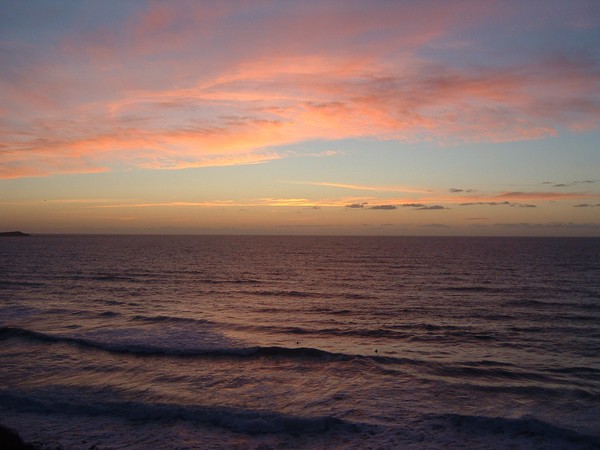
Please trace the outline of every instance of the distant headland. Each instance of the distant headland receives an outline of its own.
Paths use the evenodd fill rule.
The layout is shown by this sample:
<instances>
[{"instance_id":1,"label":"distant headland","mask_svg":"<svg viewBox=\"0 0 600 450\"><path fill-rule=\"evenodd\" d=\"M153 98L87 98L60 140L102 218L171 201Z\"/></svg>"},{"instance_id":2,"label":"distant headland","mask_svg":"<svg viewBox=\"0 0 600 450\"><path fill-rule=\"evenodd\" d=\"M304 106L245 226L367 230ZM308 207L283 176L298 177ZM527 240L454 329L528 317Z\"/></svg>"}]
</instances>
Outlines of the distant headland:
<instances>
[{"instance_id":1,"label":"distant headland","mask_svg":"<svg viewBox=\"0 0 600 450\"><path fill-rule=\"evenodd\" d=\"M30 234L24 233L20 231L12 231L8 232L0 232L0 236L20 236L18 237L25 236L31 236Z\"/></svg>"}]
</instances>

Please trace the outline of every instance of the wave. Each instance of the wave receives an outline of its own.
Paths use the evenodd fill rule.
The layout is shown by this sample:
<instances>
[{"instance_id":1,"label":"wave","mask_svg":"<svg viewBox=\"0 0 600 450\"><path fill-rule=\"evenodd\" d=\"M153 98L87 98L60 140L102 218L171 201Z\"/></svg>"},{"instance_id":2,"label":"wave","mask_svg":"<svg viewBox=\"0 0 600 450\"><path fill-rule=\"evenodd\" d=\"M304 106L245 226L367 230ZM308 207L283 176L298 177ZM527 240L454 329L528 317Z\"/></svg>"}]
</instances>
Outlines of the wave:
<instances>
[{"instance_id":1,"label":"wave","mask_svg":"<svg viewBox=\"0 0 600 450\"><path fill-rule=\"evenodd\" d=\"M478 285L468 286L448 286L439 288L440 291L453 292L475 292L498 293L508 293L516 291L511 287L504 288L500 287L490 287Z\"/></svg>"},{"instance_id":2,"label":"wave","mask_svg":"<svg viewBox=\"0 0 600 450\"><path fill-rule=\"evenodd\" d=\"M343 316L356 314L352 311L347 309L338 309L323 307L316 307L308 309L306 308L291 308L288 304L283 307L259 307L254 311L261 313L279 313L284 312L287 314L300 314L304 315L309 314L315 314L324 313L330 316L334 316L339 315Z\"/></svg>"},{"instance_id":3,"label":"wave","mask_svg":"<svg viewBox=\"0 0 600 450\"><path fill-rule=\"evenodd\" d=\"M218 358L222 357L237 358L277 357L286 358L303 358L340 361L363 360L370 360L384 364L428 364L422 361L405 358L400 358L374 355L370 356L332 352L310 347L253 346L248 347L210 348L199 348L171 347L141 343L137 344L131 343L106 342L89 339L82 337L49 334L16 327L0 327L0 339L6 339L17 338L34 340L40 342L71 344L117 354L132 354L141 356L158 357L164 356L181 357Z\"/></svg>"},{"instance_id":4,"label":"wave","mask_svg":"<svg viewBox=\"0 0 600 450\"><path fill-rule=\"evenodd\" d=\"M358 430L359 425L333 416L299 416L275 412L228 407L174 404L170 403L146 403L138 401L78 401L73 398L67 398L63 395L48 395L48 392L36 392L36 398L22 394L4 391L0 393L1 403L6 407L26 412L83 416L115 416L138 421L158 421L185 420L190 422L219 427L250 435L284 433L321 433L335 429Z\"/></svg>"},{"instance_id":5,"label":"wave","mask_svg":"<svg viewBox=\"0 0 600 450\"><path fill-rule=\"evenodd\" d=\"M179 272L175 271L153 272L127 272L121 273L106 272L88 273L80 273L64 275L55 275L52 279L59 280L90 281L104 283L162 283L167 279L174 282L183 281L187 283L204 284L261 284L261 280L250 278L209 278L195 277L192 275L207 275L200 272L195 272L183 271Z\"/></svg>"},{"instance_id":6,"label":"wave","mask_svg":"<svg viewBox=\"0 0 600 450\"><path fill-rule=\"evenodd\" d=\"M297 290L278 290L248 290L240 292L245 295L259 296L264 297L281 297L304 298L316 298L320 299L329 298L338 298L349 300L368 300L376 298L375 296L361 293L347 292L339 292L335 293L329 292L320 292Z\"/></svg>"},{"instance_id":7,"label":"wave","mask_svg":"<svg viewBox=\"0 0 600 450\"><path fill-rule=\"evenodd\" d=\"M418 368L422 374L428 373L437 379L462 381L479 388L479 383L494 383L490 388L505 381L535 384L531 386L523 386L525 390L547 385L553 395L559 395L567 389L577 390L576 386L564 386L563 377L568 374L572 384L574 375L580 380L580 390L572 393L578 397L585 398L596 397L597 393L590 383L598 379L599 371L593 368L583 367L548 370L541 372L517 368L513 364L484 360L465 363L452 363L378 354L358 354L334 352L312 347L257 346L241 347L192 347L178 346L176 342L170 344L160 341L156 344L140 342L139 343L95 340L82 336L58 335L14 327L0 327L0 340L23 339L52 344L76 345L82 347L117 354L127 354L144 357L200 358L230 358L250 360L278 358L287 359L306 359L324 362L336 362L366 363L373 369L398 371L408 367ZM158 315L157 320L172 320L167 317L162 319Z\"/></svg>"},{"instance_id":8,"label":"wave","mask_svg":"<svg viewBox=\"0 0 600 450\"><path fill-rule=\"evenodd\" d=\"M337 309L325 307L317 307L312 309L312 312L321 313L326 313L332 315L349 315L354 314L354 312L350 310L346 309Z\"/></svg>"},{"instance_id":9,"label":"wave","mask_svg":"<svg viewBox=\"0 0 600 450\"><path fill-rule=\"evenodd\" d=\"M243 324L227 324L237 329L248 331L262 331L295 335L310 335L324 337L329 336L346 337L384 338L396 341L403 340L409 342L432 342L453 339L462 342L497 341L502 338L496 334L487 334L482 331L466 331L460 327L426 326L416 325L414 328L410 326L397 326L374 328L338 328L334 327L324 328L306 328L298 326L257 325ZM419 334L424 329L428 334ZM191 321L196 319L180 319L182 320ZM205 321L198 321L204 324Z\"/></svg>"},{"instance_id":10,"label":"wave","mask_svg":"<svg viewBox=\"0 0 600 450\"><path fill-rule=\"evenodd\" d=\"M450 413L444 414L426 414L427 419L436 422L450 423L453 427L478 434L502 435L521 441L523 437L528 438L539 445L539 441L552 443L551 448L571 448L575 445L587 448L600 448L600 436L588 435L557 425L527 416L519 418L495 417Z\"/></svg>"},{"instance_id":11,"label":"wave","mask_svg":"<svg viewBox=\"0 0 600 450\"><path fill-rule=\"evenodd\" d=\"M576 366L571 367L557 368L548 368L547 370L554 373L570 375L576 375L597 378L595 379L600 380L600 369L590 367Z\"/></svg>"},{"instance_id":12,"label":"wave","mask_svg":"<svg viewBox=\"0 0 600 450\"><path fill-rule=\"evenodd\" d=\"M308 359L325 361L356 362L365 361L389 367L394 366L405 366L420 367L430 373L443 377L467 377L474 378L534 380L541 376L533 374L512 372L509 368L498 367L492 368L457 365L449 365L445 363L395 356L354 354L329 351L311 347L299 347L263 346L215 348L210 347L192 348L177 346L165 346L142 343L134 343L104 342L80 337L48 334L21 328L1 327L0 332L0 339L17 338L31 339L42 342L71 344L117 354L130 354L138 356L155 357L208 358L237 358L246 359L267 358Z\"/></svg>"},{"instance_id":13,"label":"wave","mask_svg":"<svg viewBox=\"0 0 600 450\"><path fill-rule=\"evenodd\" d=\"M220 279L212 278L194 279L195 278L188 280L193 283L210 284L261 284L262 282L261 280L253 279L248 279L244 278L240 279Z\"/></svg>"},{"instance_id":14,"label":"wave","mask_svg":"<svg viewBox=\"0 0 600 450\"><path fill-rule=\"evenodd\" d=\"M96 341L82 337L49 334L16 327L0 327L0 339L23 338L44 342L74 344L115 353L126 353L153 356L218 357L239 357L270 356L320 358L343 359L351 359L359 356L339 353L334 353L310 347L301 347L293 348L273 346L234 347L228 348L195 348L165 347L148 344L139 344Z\"/></svg>"},{"instance_id":15,"label":"wave","mask_svg":"<svg viewBox=\"0 0 600 450\"><path fill-rule=\"evenodd\" d=\"M368 328L356 329L332 328L311 328L309 329L297 326L254 325L238 324L233 327L243 330L258 330L270 332L297 335L330 336L343 337L365 337L398 339L409 339L412 335L398 331L381 328L372 329Z\"/></svg>"},{"instance_id":16,"label":"wave","mask_svg":"<svg viewBox=\"0 0 600 450\"><path fill-rule=\"evenodd\" d=\"M122 282L120 281L129 282L138 282L139 280L134 276L128 276L112 274L100 274L96 275L80 277L88 280L98 281L113 282Z\"/></svg>"},{"instance_id":17,"label":"wave","mask_svg":"<svg viewBox=\"0 0 600 450\"><path fill-rule=\"evenodd\" d=\"M153 323L182 323L205 324L213 324L216 323L208 320L192 318L172 316L162 315L151 316L141 315L136 315L131 318L132 320Z\"/></svg>"},{"instance_id":18,"label":"wave","mask_svg":"<svg viewBox=\"0 0 600 450\"><path fill-rule=\"evenodd\" d=\"M0 280L0 289L7 289L15 287L22 287L35 288L44 287L47 285L42 282L26 281L18 281L4 280Z\"/></svg>"},{"instance_id":19,"label":"wave","mask_svg":"<svg viewBox=\"0 0 600 450\"><path fill-rule=\"evenodd\" d=\"M527 374L520 374L505 368L490 368L488 364L482 363L487 367L479 368L477 363L455 366L438 362L407 358L378 355L369 355L332 352L316 348L306 347L258 346L218 348L189 348L178 346L165 346L142 343L131 343L107 342L74 336L50 334L16 327L0 327L0 339L19 338L31 339L42 342L73 344L114 353L123 353L150 356L199 357L231 357L244 358L267 357L302 358L313 358L342 361L366 359L383 364L410 365L428 366L431 370L443 376L459 376L476 377L483 376L495 378L528 378ZM141 320L161 321L182 320L196 320L194 319L181 319L159 316L146 318L143 315ZM376 330L362 330L366 332L373 332L372 337L380 337ZM302 329L297 329L298 334L303 333Z\"/></svg>"},{"instance_id":20,"label":"wave","mask_svg":"<svg viewBox=\"0 0 600 450\"><path fill-rule=\"evenodd\" d=\"M437 334L419 335L410 336L409 341L414 342L439 342L440 339L445 341L454 340L461 343L485 341L502 341L501 337L497 333L493 334L489 334L482 332L458 331L445 331Z\"/></svg>"},{"instance_id":21,"label":"wave","mask_svg":"<svg viewBox=\"0 0 600 450\"><path fill-rule=\"evenodd\" d=\"M354 300L366 300L378 298L376 296L363 294L355 293L343 293L339 296L345 299Z\"/></svg>"},{"instance_id":22,"label":"wave","mask_svg":"<svg viewBox=\"0 0 600 450\"><path fill-rule=\"evenodd\" d=\"M445 331L452 330L450 331L459 330L465 330L466 328L465 326L449 325L439 325L427 323L406 323L395 324L390 326L390 328L397 329L421 330L430 331Z\"/></svg>"},{"instance_id":23,"label":"wave","mask_svg":"<svg viewBox=\"0 0 600 450\"><path fill-rule=\"evenodd\" d=\"M492 367L477 367L477 365L448 365L438 368L438 374L460 379L465 378L481 378L498 380L502 379L521 381L552 382L551 378L545 375L528 371L511 369L512 368L504 368L500 366Z\"/></svg>"},{"instance_id":24,"label":"wave","mask_svg":"<svg viewBox=\"0 0 600 450\"><path fill-rule=\"evenodd\" d=\"M587 310L592 310L592 311L600 309L600 303L585 301L587 302L575 301L571 302L557 301L547 301L531 299L523 299L521 300L510 300L503 302L503 306L516 307L529 307L552 308L572 310L576 310L580 309Z\"/></svg>"},{"instance_id":25,"label":"wave","mask_svg":"<svg viewBox=\"0 0 600 450\"><path fill-rule=\"evenodd\" d=\"M263 290L261 291L249 291L244 293L248 294L261 296L278 297L285 297L308 298L319 298L324 296L319 293L309 292L305 291L291 290Z\"/></svg>"},{"instance_id":26,"label":"wave","mask_svg":"<svg viewBox=\"0 0 600 450\"><path fill-rule=\"evenodd\" d=\"M575 387L577 383L569 382L565 385L560 387L556 386L522 385L484 385L471 383L466 386L470 389L474 389L485 392L494 392L502 394L515 394L521 396L546 399L552 398L561 400L565 402L576 400L596 402L600 401L600 393L597 389L580 387Z\"/></svg>"}]
</instances>

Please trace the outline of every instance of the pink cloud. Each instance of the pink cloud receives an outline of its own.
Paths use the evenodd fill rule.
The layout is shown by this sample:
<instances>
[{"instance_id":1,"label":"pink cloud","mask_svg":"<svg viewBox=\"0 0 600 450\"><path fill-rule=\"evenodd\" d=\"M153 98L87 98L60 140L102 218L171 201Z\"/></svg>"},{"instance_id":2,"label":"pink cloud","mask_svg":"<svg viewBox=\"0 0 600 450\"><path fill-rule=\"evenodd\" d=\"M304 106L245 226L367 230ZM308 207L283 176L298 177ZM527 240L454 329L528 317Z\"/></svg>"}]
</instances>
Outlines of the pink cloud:
<instances>
[{"instance_id":1,"label":"pink cloud","mask_svg":"<svg viewBox=\"0 0 600 450\"><path fill-rule=\"evenodd\" d=\"M15 67L0 89L9 106L3 106L0 140L1 177L12 177L136 167L175 168L254 163L285 157L282 146L309 140L362 139L395 139L410 142L495 142L542 138L560 133L563 128L584 132L597 128L600 121L600 69L585 55L541 57L497 65L458 65L426 57L424 49L436 48L440 41L465 43L461 32L494 20L496 12L506 13L507 6L487 2L383 3L377 8L361 3L288 3L285 9L264 1L210 7L196 2L155 3L128 18L63 38L58 52L42 56L31 48L26 53L28 62ZM255 20L241 20L251 13Z\"/></svg>"}]
</instances>

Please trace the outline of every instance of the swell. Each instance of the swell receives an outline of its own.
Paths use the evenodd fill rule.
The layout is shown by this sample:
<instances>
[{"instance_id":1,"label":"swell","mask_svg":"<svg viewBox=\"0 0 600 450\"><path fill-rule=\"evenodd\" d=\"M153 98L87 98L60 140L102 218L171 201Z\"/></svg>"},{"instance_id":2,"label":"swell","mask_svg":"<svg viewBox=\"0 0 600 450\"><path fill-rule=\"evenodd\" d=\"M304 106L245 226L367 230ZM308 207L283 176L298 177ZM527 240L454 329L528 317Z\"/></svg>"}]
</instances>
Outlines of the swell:
<instances>
[{"instance_id":1,"label":"swell","mask_svg":"<svg viewBox=\"0 0 600 450\"><path fill-rule=\"evenodd\" d=\"M145 322L152 323L180 323L203 324L213 324L216 323L208 320L192 318L171 316L163 315L150 316L144 315L137 315L132 317L132 320Z\"/></svg>"},{"instance_id":2,"label":"swell","mask_svg":"<svg viewBox=\"0 0 600 450\"><path fill-rule=\"evenodd\" d=\"M69 398L37 392L36 398L27 395L4 391L0 393L1 403L6 407L20 411L48 414L55 414L83 416L115 416L138 421L160 421L181 420L229 429L235 432L250 434L297 433L321 433L336 428L343 428L350 431L359 429L359 425L331 416L300 416L268 411L226 407L194 405L185 405L169 403L146 403L138 401L78 401L74 398Z\"/></svg>"},{"instance_id":3,"label":"swell","mask_svg":"<svg viewBox=\"0 0 600 450\"><path fill-rule=\"evenodd\" d=\"M427 414L426 418L433 422L450 423L453 427L479 434L502 435L514 438L528 438L533 441L552 442L552 449L555 445L559 448L572 448L576 445L586 448L600 448L600 436L581 433L567 428L529 417L518 418L496 417L449 413L446 414Z\"/></svg>"},{"instance_id":4,"label":"swell","mask_svg":"<svg viewBox=\"0 0 600 450\"><path fill-rule=\"evenodd\" d=\"M297 326L251 325L235 325L235 328L246 330L256 330L297 335L309 335L320 336L382 338L392 339L397 341L402 340L409 342L436 342L440 340L453 340L463 343L467 342L490 341L502 341L504 337L497 333L491 334L475 330L471 331L462 329L458 327L441 327L432 326L423 328L421 325L416 325L413 329L411 326L393 327L391 328L401 328L403 331L397 329L383 328L352 328L348 329L331 327L327 328L313 328L309 329ZM421 333L425 328L426 334Z\"/></svg>"},{"instance_id":5,"label":"swell","mask_svg":"<svg viewBox=\"0 0 600 450\"><path fill-rule=\"evenodd\" d=\"M333 352L310 347L253 346L247 347L207 348L163 347L149 344L115 343L97 341L80 337L44 333L16 327L0 327L0 340L7 339L25 339L42 343L75 345L86 348L117 354L127 354L145 357L205 358L225 358L248 359L264 358L307 359L325 361L369 361L386 365L399 365L428 366L437 364L416 359L385 356L352 354Z\"/></svg>"},{"instance_id":6,"label":"swell","mask_svg":"<svg viewBox=\"0 0 600 450\"><path fill-rule=\"evenodd\" d=\"M579 383L568 382L565 386L557 387L552 387L540 385L508 385L504 384L492 385L484 385L472 383L465 386L469 389L473 389L484 392L491 392L503 394L514 394L520 396L525 396L531 398L541 398L546 399L553 398L565 402L570 402L574 400L589 402L596 402L600 401L600 390L587 387L576 387Z\"/></svg>"},{"instance_id":7,"label":"swell","mask_svg":"<svg viewBox=\"0 0 600 450\"><path fill-rule=\"evenodd\" d=\"M153 283L163 283L167 280L174 282L184 281L187 283L216 285L221 284L230 284L241 285L248 284L252 285L261 284L262 280L247 278L216 278L196 277L192 275L207 275L201 272L187 271L182 271L176 272L172 271L150 272L134 272L128 271L124 273L103 272L89 273L78 273L57 275L53 275L48 279L55 280L63 280L72 281L110 283ZM18 284L29 285L23 282Z\"/></svg>"},{"instance_id":8,"label":"swell","mask_svg":"<svg viewBox=\"0 0 600 450\"><path fill-rule=\"evenodd\" d=\"M244 295L264 297L304 298L311 299L339 298L349 300L368 300L376 298L376 297L362 293L348 292L339 292L335 293L318 291L290 290L282 290L273 289L269 290L248 290L240 291L239 293Z\"/></svg>"},{"instance_id":9,"label":"swell","mask_svg":"<svg viewBox=\"0 0 600 450\"><path fill-rule=\"evenodd\" d=\"M0 289L21 288L39 288L47 286L44 282L24 281L0 280Z\"/></svg>"},{"instance_id":10,"label":"swell","mask_svg":"<svg viewBox=\"0 0 600 450\"><path fill-rule=\"evenodd\" d=\"M442 287L438 289L439 291L450 292L463 292L467 293L471 292L476 293L507 293L518 292L521 290L509 287L497 287L477 285L467 285L465 286L450 286Z\"/></svg>"},{"instance_id":11,"label":"swell","mask_svg":"<svg viewBox=\"0 0 600 450\"><path fill-rule=\"evenodd\" d=\"M50 334L16 327L0 327L0 340L19 339L51 344L65 344L117 354L127 354L144 357L205 358L233 358L250 360L260 358L307 359L317 361L334 361L375 363L382 369L396 371L403 367L418 367L421 373L426 373L449 380L463 380L476 387L481 381L490 382L495 385L502 384L506 381L524 383L532 383L539 386L556 386L549 389L553 392L561 392L576 381L583 389L580 393L582 397L596 396L600 370L592 367L557 368L543 371L529 370L525 367L516 367L512 364L486 360L459 363L455 363L391 356L354 354L335 352L309 347L258 346L247 347L205 348L192 348L146 344L106 342L74 336ZM570 381L566 382L565 377Z\"/></svg>"},{"instance_id":12,"label":"swell","mask_svg":"<svg viewBox=\"0 0 600 450\"><path fill-rule=\"evenodd\" d=\"M448 366L439 370L440 374L458 379L468 378L473 379L481 378L490 379L497 379L521 381L527 381L548 382L552 381L549 377L535 372L511 369L504 368L499 366L495 367L478 367L470 365L462 365L458 366Z\"/></svg>"},{"instance_id":13,"label":"swell","mask_svg":"<svg viewBox=\"0 0 600 450\"><path fill-rule=\"evenodd\" d=\"M344 360L356 358L365 358L357 355L329 352L315 348L305 347L290 348L286 347L268 346L217 348L194 348L164 347L146 344L122 344L97 341L80 337L49 334L16 327L0 327L0 339L18 338L50 343L62 343L81 346L114 353L153 356L198 357L237 357L242 358L261 357L274 357L272 356L295 358L293 357ZM382 357L374 357L382 361L390 360L390 358Z\"/></svg>"},{"instance_id":14,"label":"swell","mask_svg":"<svg viewBox=\"0 0 600 450\"><path fill-rule=\"evenodd\" d=\"M584 301L580 300L575 302L557 301L548 301L532 299L522 299L520 300L508 300L503 302L503 306L509 307L526 308L547 308L564 309L570 311L576 311L579 309L595 311L600 309L600 303L588 300Z\"/></svg>"}]
</instances>

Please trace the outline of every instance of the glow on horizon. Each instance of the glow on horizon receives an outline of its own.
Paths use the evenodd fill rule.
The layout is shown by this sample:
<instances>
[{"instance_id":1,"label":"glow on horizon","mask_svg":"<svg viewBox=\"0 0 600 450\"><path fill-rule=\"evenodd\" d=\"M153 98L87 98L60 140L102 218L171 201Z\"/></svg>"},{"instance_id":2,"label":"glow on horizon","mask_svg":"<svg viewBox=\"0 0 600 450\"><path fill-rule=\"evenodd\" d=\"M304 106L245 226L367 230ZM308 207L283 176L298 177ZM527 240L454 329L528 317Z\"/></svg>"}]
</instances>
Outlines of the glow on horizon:
<instances>
[{"instance_id":1,"label":"glow on horizon","mask_svg":"<svg viewBox=\"0 0 600 450\"><path fill-rule=\"evenodd\" d=\"M349 234L547 234L600 236L600 5L593 1L475 2L413 1L202 2L179 0L172 2L134 1L125 3L6 2L0 5L0 228L38 232L127 232Z\"/></svg>"}]
</instances>

